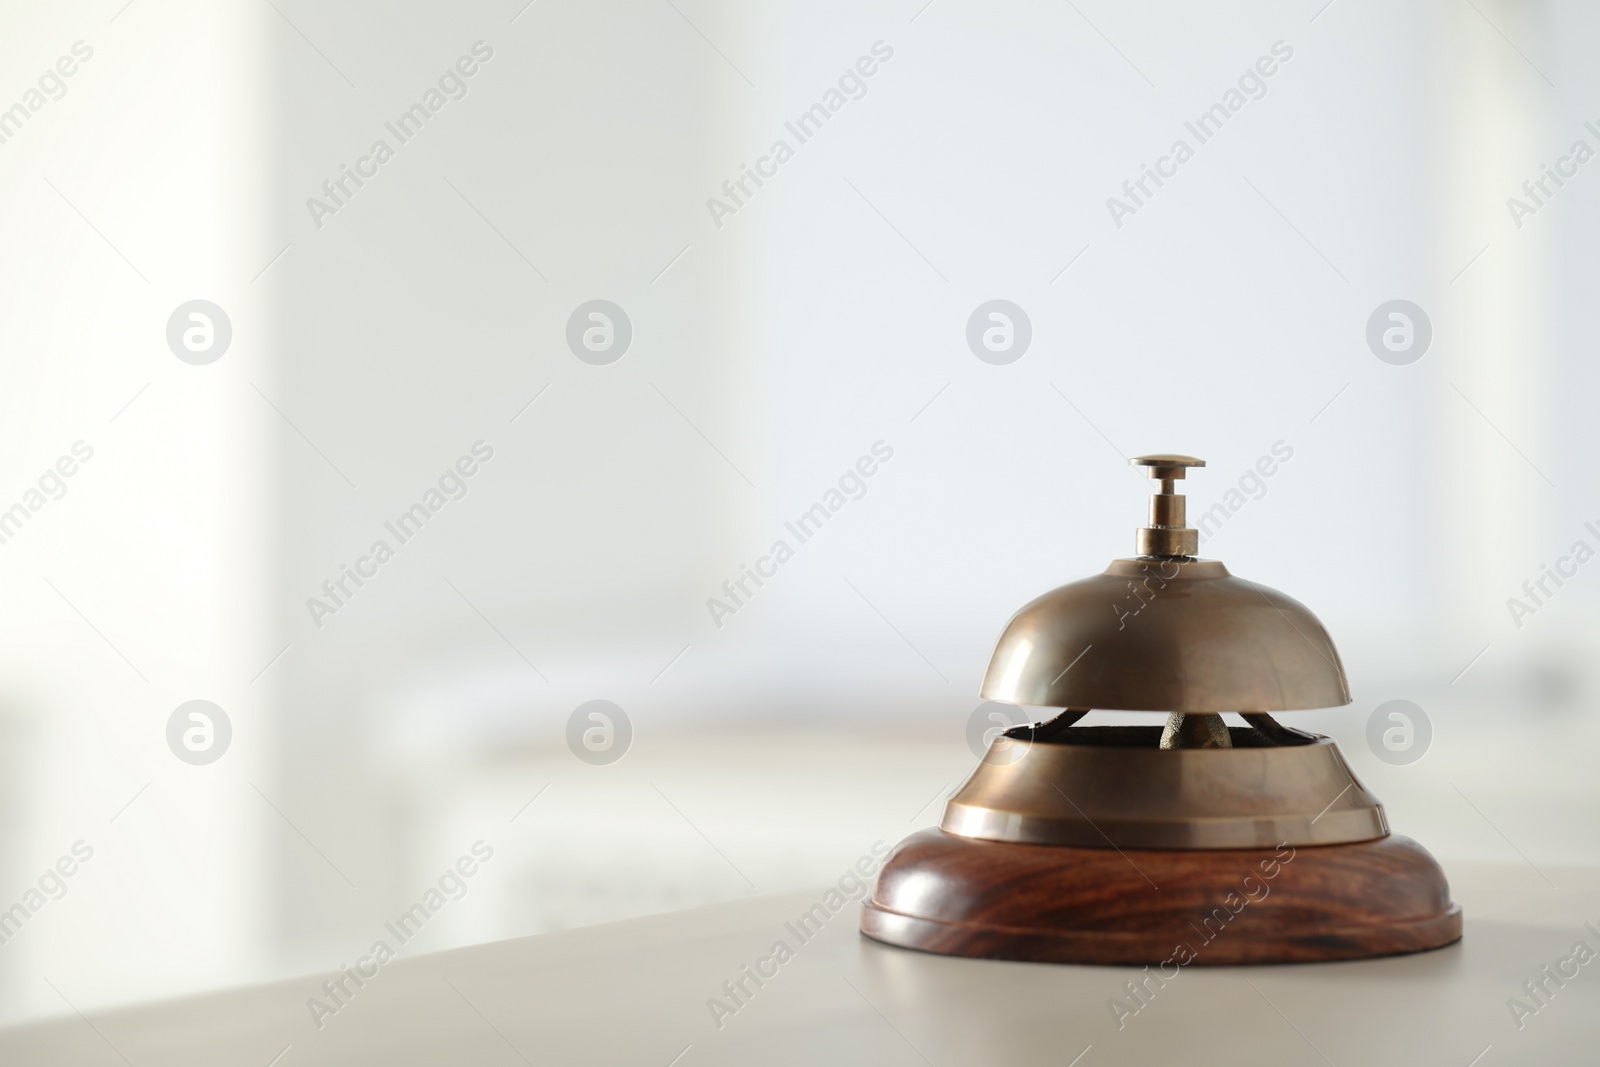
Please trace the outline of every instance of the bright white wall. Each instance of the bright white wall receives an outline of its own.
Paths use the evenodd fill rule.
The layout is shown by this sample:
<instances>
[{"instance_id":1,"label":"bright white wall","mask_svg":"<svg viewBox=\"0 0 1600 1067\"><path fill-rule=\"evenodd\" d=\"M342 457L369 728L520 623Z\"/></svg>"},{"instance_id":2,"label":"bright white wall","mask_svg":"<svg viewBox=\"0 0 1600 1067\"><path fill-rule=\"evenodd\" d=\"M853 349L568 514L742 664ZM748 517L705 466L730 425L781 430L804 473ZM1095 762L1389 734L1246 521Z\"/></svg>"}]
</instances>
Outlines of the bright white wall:
<instances>
[{"instance_id":1,"label":"bright white wall","mask_svg":"<svg viewBox=\"0 0 1600 1067\"><path fill-rule=\"evenodd\" d=\"M151 0L130 7L11 5L0 18L0 100L13 105L79 40L91 55L1 148L0 349L0 497L9 508L78 440L92 450L59 499L42 506L0 549L0 702L4 709L5 844L0 851L0 898L8 909L79 839L94 852L65 890L0 949L0 1014L9 1019L262 975L262 919L270 898L259 798L250 790L272 764L268 706L250 681L271 656L267 613L274 503L269 417L250 382L271 383L271 305L250 280L273 254L262 222L271 151L265 139L267 56L261 49L262 20L246 5L196 7ZM163 731L175 706L199 697L224 706L236 731L227 775L197 773L169 752ZM228 309L236 334L226 359L205 368L180 363L165 345L166 320L177 304L207 298Z\"/></svg>"}]
</instances>

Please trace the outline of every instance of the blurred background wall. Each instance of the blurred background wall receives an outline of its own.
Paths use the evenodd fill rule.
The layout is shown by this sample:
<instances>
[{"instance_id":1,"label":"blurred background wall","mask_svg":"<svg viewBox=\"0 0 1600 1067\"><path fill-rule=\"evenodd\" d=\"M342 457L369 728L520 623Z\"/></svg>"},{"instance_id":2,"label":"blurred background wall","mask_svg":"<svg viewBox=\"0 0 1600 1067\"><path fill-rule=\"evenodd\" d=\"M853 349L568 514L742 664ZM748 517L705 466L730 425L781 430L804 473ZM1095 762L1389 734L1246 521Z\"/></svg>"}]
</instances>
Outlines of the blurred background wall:
<instances>
[{"instance_id":1,"label":"blurred background wall","mask_svg":"<svg viewBox=\"0 0 1600 1067\"><path fill-rule=\"evenodd\" d=\"M1532 602L1523 590L1600 525L1591 464L1593 167L1524 193L1581 140L1600 150L1595 13L1575 3L1048 4L603 2L424 4L116 0L79 7L13 4L0 13L0 106L23 105L0 147L0 507L21 501L79 440L94 453L0 547L0 909L82 840L94 854L0 949L0 1022L295 974L347 964L478 841L494 856L406 952L529 934L828 882L873 843L930 823L973 761L967 730L991 642L1016 606L1131 550L1147 491L1125 456L1174 449L1209 460L1188 483L1192 516L1222 505L1203 552L1312 606L1339 642L1356 701L1296 721L1333 735L1399 827L1451 862L1514 863L1534 894L1554 891L1562 864L1594 863L1594 640L1600 569L1584 566ZM167 740L174 709L200 698L224 709L232 738L214 763L184 763ZM1019 359L997 366L968 347L968 318L996 298L1021 307L1032 335ZM212 363L179 360L166 337L173 310L199 299L224 310L232 341ZM1421 707L1433 734L1421 758L1389 763L1367 737L1373 712L1395 698ZM569 319L596 299L622 309L630 337L619 359L569 344ZM1432 339L1386 361L1369 342L1369 319L1395 299L1420 308ZM805 544L787 530L867 455L872 474ZM591 700L620 707L609 764L580 759ZM795 550L764 583L726 592L782 538ZM1126 192L1182 138L1194 150L1163 183ZM1186 127L1233 93L1239 106L1204 142ZM93 53L68 77L39 80L81 41ZM789 128L818 103L837 106L803 139ZM419 502L430 517L403 539L389 528Z\"/></svg>"}]
</instances>

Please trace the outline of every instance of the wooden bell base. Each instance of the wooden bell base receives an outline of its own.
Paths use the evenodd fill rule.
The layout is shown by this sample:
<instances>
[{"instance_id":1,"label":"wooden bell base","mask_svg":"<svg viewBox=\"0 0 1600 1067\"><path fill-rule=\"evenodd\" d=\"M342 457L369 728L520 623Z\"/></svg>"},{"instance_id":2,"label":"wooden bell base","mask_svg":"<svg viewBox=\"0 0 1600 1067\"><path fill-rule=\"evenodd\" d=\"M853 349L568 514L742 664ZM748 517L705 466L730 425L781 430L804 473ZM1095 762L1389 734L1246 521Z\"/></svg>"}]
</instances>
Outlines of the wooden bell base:
<instances>
[{"instance_id":1,"label":"wooden bell base","mask_svg":"<svg viewBox=\"0 0 1600 1067\"><path fill-rule=\"evenodd\" d=\"M1232 850L1125 850L1016 844L967 838L930 828L907 837L890 857L862 911L861 932L884 943L947 955L1042 962L1097 964L1248 964L1345 960L1416 952L1449 945L1462 937L1461 907L1451 902L1445 874L1424 847L1398 834L1351 844Z\"/></svg>"}]
</instances>

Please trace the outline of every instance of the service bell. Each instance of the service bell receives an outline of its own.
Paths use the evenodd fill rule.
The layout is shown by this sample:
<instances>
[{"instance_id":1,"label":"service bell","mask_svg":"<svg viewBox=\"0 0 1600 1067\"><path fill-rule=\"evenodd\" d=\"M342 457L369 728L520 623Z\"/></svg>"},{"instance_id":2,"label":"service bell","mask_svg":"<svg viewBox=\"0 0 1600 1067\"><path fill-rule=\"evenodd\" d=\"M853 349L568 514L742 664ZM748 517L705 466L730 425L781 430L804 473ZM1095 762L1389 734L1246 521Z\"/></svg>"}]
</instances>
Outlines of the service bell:
<instances>
[{"instance_id":1,"label":"service bell","mask_svg":"<svg viewBox=\"0 0 1600 1067\"><path fill-rule=\"evenodd\" d=\"M1349 959L1434 949L1461 938L1461 912L1435 859L1417 843L1389 832L1381 804L1354 776L1332 739L1280 724L1273 713L1348 705L1349 687L1332 639L1310 609L1282 593L1232 574L1220 561L1197 559L1198 537L1173 486L1203 460L1163 453L1133 458L1158 484L1132 558L1115 559L1103 573L1056 588L1022 607L1005 626L990 661L980 695L1013 704L1065 709L1050 721L1017 727L997 736L976 770L948 802L939 827L908 836L888 860L862 913L862 932L889 944L955 955L1056 962L1181 965ZM1148 726L1077 725L1093 709L1159 713L1166 721ZM1223 713L1237 713L1244 725L1226 725Z\"/></svg>"}]
</instances>

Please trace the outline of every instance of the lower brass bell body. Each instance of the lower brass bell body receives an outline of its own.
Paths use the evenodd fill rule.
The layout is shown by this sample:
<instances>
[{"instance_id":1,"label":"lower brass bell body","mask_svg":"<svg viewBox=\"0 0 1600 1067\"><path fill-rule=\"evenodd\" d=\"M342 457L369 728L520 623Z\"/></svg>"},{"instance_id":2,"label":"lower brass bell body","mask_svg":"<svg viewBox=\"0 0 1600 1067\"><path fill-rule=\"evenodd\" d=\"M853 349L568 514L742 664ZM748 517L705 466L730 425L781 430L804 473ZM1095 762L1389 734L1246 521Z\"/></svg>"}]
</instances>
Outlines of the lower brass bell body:
<instances>
[{"instance_id":1,"label":"lower brass bell body","mask_svg":"<svg viewBox=\"0 0 1600 1067\"><path fill-rule=\"evenodd\" d=\"M1031 740L1025 727L998 737L970 777L947 802L940 828L971 839L1037 845L1134 848L1265 848L1353 843L1382 837L1389 831L1380 802L1355 777L1330 738L1307 734L1303 743L1276 746L1251 727L1230 730L1229 745L1171 749L1162 744L1163 729L1155 726L1075 726L1048 743ZM1221 716L1189 716L1214 719L1222 730Z\"/></svg>"},{"instance_id":2,"label":"lower brass bell body","mask_svg":"<svg viewBox=\"0 0 1600 1067\"><path fill-rule=\"evenodd\" d=\"M1173 484L1203 462L1183 455L1137 457L1160 486L1137 541L1140 557L1115 561L1104 573L1055 589L1020 609L1000 636L980 692L989 699L1068 710L1057 719L997 736L978 767L948 802L939 826L907 837L889 858L862 910L861 931L889 944L955 955L1054 962L1185 965L1352 959L1438 948L1461 938L1461 917L1440 867L1422 847L1389 831L1381 804L1354 776L1332 739L1287 727L1273 713L1349 704L1349 689L1333 642L1311 611L1284 594L1230 574L1220 562L1192 558L1198 543ZM1164 714L1165 726L1077 726L1090 708ZM1228 726L1224 712L1240 713L1247 726Z\"/></svg>"}]
</instances>

